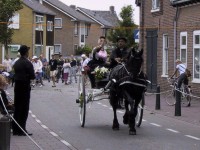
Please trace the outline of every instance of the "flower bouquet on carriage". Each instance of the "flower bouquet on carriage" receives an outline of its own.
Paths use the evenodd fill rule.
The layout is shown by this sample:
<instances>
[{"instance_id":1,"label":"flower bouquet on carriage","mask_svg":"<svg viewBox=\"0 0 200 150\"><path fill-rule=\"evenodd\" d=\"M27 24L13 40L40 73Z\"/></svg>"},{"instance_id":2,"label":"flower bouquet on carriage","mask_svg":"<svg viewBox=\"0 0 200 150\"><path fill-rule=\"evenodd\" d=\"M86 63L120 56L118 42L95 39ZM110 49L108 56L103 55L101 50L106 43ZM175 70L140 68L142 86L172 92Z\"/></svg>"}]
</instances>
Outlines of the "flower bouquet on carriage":
<instances>
[{"instance_id":1,"label":"flower bouquet on carriage","mask_svg":"<svg viewBox=\"0 0 200 150\"><path fill-rule=\"evenodd\" d=\"M97 66L94 70L95 78L95 80L97 88L102 88L106 85L108 81L108 77L109 69L104 67L101 67Z\"/></svg>"}]
</instances>

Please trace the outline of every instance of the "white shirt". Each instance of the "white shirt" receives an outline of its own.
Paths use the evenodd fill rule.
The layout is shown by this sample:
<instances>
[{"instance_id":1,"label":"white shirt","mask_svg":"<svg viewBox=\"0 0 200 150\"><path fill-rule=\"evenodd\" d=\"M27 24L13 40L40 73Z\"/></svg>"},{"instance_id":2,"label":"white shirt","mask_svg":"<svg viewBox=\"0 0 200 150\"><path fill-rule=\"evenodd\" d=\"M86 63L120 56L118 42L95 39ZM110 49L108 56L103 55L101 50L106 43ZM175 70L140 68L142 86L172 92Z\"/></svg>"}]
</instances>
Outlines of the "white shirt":
<instances>
[{"instance_id":1,"label":"white shirt","mask_svg":"<svg viewBox=\"0 0 200 150\"><path fill-rule=\"evenodd\" d=\"M88 58L87 58L82 62L81 66L81 68L82 66L81 71L84 71L84 69L83 69L86 65L87 67L88 62L92 59Z\"/></svg>"},{"instance_id":2,"label":"white shirt","mask_svg":"<svg viewBox=\"0 0 200 150\"><path fill-rule=\"evenodd\" d=\"M70 71L71 66L70 63L64 63L63 66L63 70L64 68L63 73L69 73Z\"/></svg>"},{"instance_id":3,"label":"white shirt","mask_svg":"<svg viewBox=\"0 0 200 150\"><path fill-rule=\"evenodd\" d=\"M180 75L183 73L185 73L186 67L184 64L179 64L175 67L178 69Z\"/></svg>"},{"instance_id":4,"label":"white shirt","mask_svg":"<svg viewBox=\"0 0 200 150\"><path fill-rule=\"evenodd\" d=\"M2 64L6 67L6 71L9 72L12 70L12 60L10 59L6 60L8 59L5 59Z\"/></svg>"},{"instance_id":5,"label":"white shirt","mask_svg":"<svg viewBox=\"0 0 200 150\"><path fill-rule=\"evenodd\" d=\"M38 59L35 63L35 61L32 63L36 74L36 72L40 72L41 73L42 72L42 68L43 66L41 61L39 60Z\"/></svg>"}]
</instances>

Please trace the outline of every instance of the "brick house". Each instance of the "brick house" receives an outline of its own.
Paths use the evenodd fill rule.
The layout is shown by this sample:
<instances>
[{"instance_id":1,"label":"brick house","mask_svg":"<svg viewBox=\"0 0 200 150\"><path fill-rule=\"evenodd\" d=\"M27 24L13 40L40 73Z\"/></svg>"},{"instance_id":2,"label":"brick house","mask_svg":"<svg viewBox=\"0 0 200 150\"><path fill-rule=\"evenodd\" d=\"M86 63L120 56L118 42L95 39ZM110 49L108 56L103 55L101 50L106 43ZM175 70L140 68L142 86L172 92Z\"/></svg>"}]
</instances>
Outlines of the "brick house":
<instances>
[{"instance_id":1,"label":"brick house","mask_svg":"<svg viewBox=\"0 0 200 150\"><path fill-rule=\"evenodd\" d=\"M110 6L108 11L95 10L91 10L79 7L77 7L77 11L81 12L83 14L93 20L96 23L91 25L91 34L94 34L87 38L88 44L92 46L92 47L96 46L99 35L102 35L106 37L107 33L108 35L109 30L111 30L115 27L119 26L119 20L115 11L114 6ZM95 37L97 38L94 38Z\"/></svg>"},{"instance_id":2,"label":"brick house","mask_svg":"<svg viewBox=\"0 0 200 150\"><path fill-rule=\"evenodd\" d=\"M43 0L43 4L47 7L55 12L56 12L55 25L55 51L56 53L60 53L64 56L70 55L75 53L78 47L81 47L86 45L92 48L93 47L97 44L97 39L102 35L106 35L106 33L107 29L112 28L113 24L106 21L106 17L111 22L113 22L113 19L111 19L110 11L106 11L107 15L105 13L100 16L99 13L89 10L88 9L86 13L81 10L84 10L74 5L69 6L57 0ZM87 12L96 13L97 17L91 17L90 13ZM115 20L118 20L117 16L114 12L114 10L113 9L113 13L115 16ZM98 20L97 18L98 15Z\"/></svg>"},{"instance_id":3,"label":"brick house","mask_svg":"<svg viewBox=\"0 0 200 150\"><path fill-rule=\"evenodd\" d=\"M17 12L15 14L12 19L13 23L9 27L14 29L14 33L12 38L12 42L9 46L8 55L9 53L10 58L16 58L19 47L23 44L27 45L31 48L29 54L31 58L34 54L38 56L43 53L46 58L49 58L51 52L52 54L54 50L54 31L53 27L54 21L54 17L55 13L44 6L37 0L33 0L31 1L27 0L23 0L23 8ZM2 54L4 55L4 50L3 48Z\"/></svg>"},{"instance_id":4,"label":"brick house","mask_svg":"<svg viewBox=\"0 0 200 150\"><path fill-rule=\"evenodd\" d=\"M146 60L144 66L146 72L151 83L149 89L155 90L158 85L160 85L162 90L166 90L166 88L170 86L167 85L167 77L170 77L175 69L175 60L178 59L182 60L191 71L192 72L192 76L190 80L190 83L194 92L199 92L198 88L200 81L200 17L196 15L200 8L200 0L139 0L135 0L136 4L140 7L140 46L145 49L145 53L144 57Z\"/></svg>"},{"instance_id":5,"label":"brick house","mask_svg":"<svg viewBox=\"0 0 200 150\"><path fill-rule=\"evenodd\" d=\"M55 27L54 25L55 31L55 45L54 43L55 49L55 53L60 53L64 56L68 56L74 54L75 54L76 49L80 46L88 45L86 44L86 40L90 35L89 31L90 33L91 24L95 22L91 20L91 19L83 15L75 10L75 6L74 5L68 6L60 1L56 0L43 0L43 5L56 12L55 23Z\"/></svg>"}]
</instances>

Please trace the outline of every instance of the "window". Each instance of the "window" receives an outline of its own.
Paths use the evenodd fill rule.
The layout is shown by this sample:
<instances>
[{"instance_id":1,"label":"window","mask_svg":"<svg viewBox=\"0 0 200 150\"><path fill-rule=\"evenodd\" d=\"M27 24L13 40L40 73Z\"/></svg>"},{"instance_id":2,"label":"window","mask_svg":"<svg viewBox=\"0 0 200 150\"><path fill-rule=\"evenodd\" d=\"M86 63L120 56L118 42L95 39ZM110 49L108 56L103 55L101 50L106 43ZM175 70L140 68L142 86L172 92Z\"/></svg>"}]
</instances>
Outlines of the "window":
<instances>
[{"instance_id":1,"label":"window","mask_svg":"<svg viewBox=\"0 0 200 150\"><path fill-rule=\"evenodd\" d=\"M53 22L51 21L47 21L47 31L53 31Z\"/></svg>"},{"instance_id":2,"label":"window","mask_svg":"<svg viewBox=\"0 0 200 150\"><path fill-rule=\"evenodd\" d=\"M43 45L35 45L35 50L34 55L39 56L40 56L43 50Z\"/></svg>"},{"instance_id":3,"label":"window","mask_svg":"<svg viewBox=\"0 0 200 150\"><path fill-rule=\"evenodd\" d=\"M152 10L155 11L159 11L160 9L160 0L152 0Z\"/></svg>"},{"instance_id":4,"label":"window","mask_svg":"<svg viewBox=\"0 0 200 150\"><path fill-rule=\"evenodd\" d=\"M55 18L55 28L62 28L62 18Z\"/></svg>"},{"instance_id":5,"label":"window","mask_svg":"<svg viewBox=\"0 0 200 150\"><path fill-rule=\"evenodd\" d=\"M53 52L57 53L61 53L62 47L62 45L60 44L56 44L54 45L54 49L55 51Z\"/></svg>"},{"instance_id":6,"label":"window","mask_svg":"<svg viewBox=\"0 0 200 150\"><path fill-rule=\"evenodd\" d=\"M78 35L78 23L76 22L74 22L74 35Z\"/></svg>"},{"instance_id":7,"label":"window","mask_svg":"<svg viewBox=\"0 0 200 150\"><path fill-rule=\"evenodd\" d=\"M11 23L8 27L14 29L19 29L19 13L15 13L13 17L9 20Z\"/></svg>"},{"instance_id":8,"label":"window","mask_svg":"<svg viewBox=\"0 0 200 150\"><path fill-rule=\"evenodd\" d=\"M193 69L194 67L193 72L193 79L194 83L196 80L199 84L200 82L200 30L196 31L194 31L193 36L193 49L194 47L193 52L193 57L194 55L193 64Z\"/></svg>"},{"instance_id":9,"label":"window","mask_svg":"<svg viewBox=\"0 0 200 150\"><path fill-rule=\"evenodd\" d=\"M89 34L90 24L85 24L85 35L88 36Z\"/></svg>"},{"instance_id":10,"label":"window","mask_svg":"<svg viewBox=\"0 0 200 150\"><path fill-rule=\"evenodd\" d=\"M20 47L20 45L8 45L10 51L13 52L18 52L18 51Z\"/></svg>"},{"instance_id":11,"label":"window","mask_svg":"<svg viewBox=\"0 0 200 150\"><path fill-rule=\"evenodd\" d=\"M169 39L167 34L164 34L163 37L163 55L162 70L162 76L168 76L168 57L169 43Z\"/></svg>"},{"instance_id":12,"label":"window","mask_svg":"<svg viewBox=\"0 0 200 150\"><path fill-rule=\"evenodd\" d=\"M44 17L39 15L36 15L36 30L42 31L43 29L43 27Z\"/></svg>"},{"instance_id":13,"label":"window","mask_svg":"<svg viewBox=\"0 0 200 150\"><path fill-rule=\"evenodd\" d=\"M187 65L187 32L181 32L180 35L180 60Z\"/></svg>"}]
</instances>

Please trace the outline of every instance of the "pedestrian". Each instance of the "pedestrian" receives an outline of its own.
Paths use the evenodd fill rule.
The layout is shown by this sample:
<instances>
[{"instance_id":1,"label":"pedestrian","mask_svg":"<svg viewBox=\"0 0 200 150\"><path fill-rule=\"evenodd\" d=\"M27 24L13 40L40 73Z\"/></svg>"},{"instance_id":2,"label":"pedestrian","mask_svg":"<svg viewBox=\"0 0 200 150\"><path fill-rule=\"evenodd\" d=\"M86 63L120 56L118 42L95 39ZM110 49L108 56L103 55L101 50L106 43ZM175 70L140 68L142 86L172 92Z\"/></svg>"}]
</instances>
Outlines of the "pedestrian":
<instances>
[{"instance_id":1,"label":"pedestrian","mask_svg":"<svg viewBox=\"0 0 200 150\"><path fill-rule=\"evenodd\" d=\"M33 56L32 60L34 61L32 63L33 65L36 77L35 85L36 84L40 83L41 84L40 87L44 86L42 76L43 72L42 67L43 69L43 65L41 61L40 62L40 58L39 60L37 56Z\"/></svg>"},{"instance_id":2,"label":"pedestrian","mask_svg":"<svg viewBox=\"0 0 200 150\"><path fill-rule=\"evenodd\" d=\"M64 62L63 57L62 59L62 55L59 55L59 57L57 67L57 71L56 80L58 84L60 77L62 80L62 76L63 72L62 69ZM63 84L63 79L62 82Z\"/></svg>"},{"instance_id":3,"label":"pedestrian","mask_svg":"<svg viewBox=\"0 0 200 150\"><path fill-rule=\"evenodd\" d=\"M53 84L52 87L56 87L55 81L56 82L57 66L58 62L57 61L55 58L55 56L56 55L52 54L52 58L49 62L50 70L50 76L52 80Z\"/></svg>"},{"instance_id":4,"label":"pedestrian","mask_svg":"<svg viewBox=\"0 0 200 150\"><path fill-rule=\"evenodd\" d=\"M65 59L63 66L63 80L65 83L65 85L69 84L67 83L69 74L70 73L70 69L71 67L69 59Z\"/></svg>"},{"instance_id":5,"label":"pedestrian","mask_svg":"<svg viewBox=\"0 0 200 150\"><path fill-rule=\"evenodd\" d=\"M126 45L127 41L128 40L124 37L118 37L117 40L117 48L112 51L110 58L110 67L111 69L118 65L120 63L126 60L124 59L126 58L128 53L128 49Z\"/></svg>"},{"instance_id":6,"label":"pedestrian","mask_svg":"<svg viewBox=\"0 0 200 150\"><path fill-rule=\"evenodd\" d=\"M12 71L12 60L8 57L10 56L6 55L4 61L3 59L3 63L2 63L5 67L5 71L9 73Z\"/></svg>"},{"instance_id":7,"label":"pedestrian","mask_svg":"<svg viewBox=\"0 0 200 150\"><path fill-rule=\"evenodd\" d=\"M26 136L25 131L28 135L32 135L32 133L27 132L26 127L26 123L28 116L30 100L31 85L30 87L31 80L35 79L35 75L32 63L27 59L29 55L29 51L30 47L25 46L27 45L22 45L18 51L19 51L21 56L15 63L13 67L15 72L15 77L14 75L15 80L14 93L14 108L15 106L14 114L14 118L19 125L19 127L14 121L13 124L13 135L24 136ZM19 128L21 127L24 131L24 132Z\"/></svg>"},{"instance_id":8,"label":"pedestrian","mask_svg":"<svg viewBox=\"0 0 200 150\"><path fill-rule=\"evenodd\" d=\"M70 83L72 83L72 77L74 77L75 81L75 83L77 83L77 79L76 74L78 68L77 67L77 61L73 55L71 55L71 59L70 66L71 64L70 73Z\"/></svg>"},{"instance_id":9,"label":"pedestrian","mask_svg":"<svg viewBox=\"0 0 200 150\"><path fill-rule=\"evenodd\" d=\"M7 98L6 92L4 90L7 88L8 84L8 83L6 79L3 75L0 74L0 93L1 97L0 102L0 111L2 114L6 114L6 110L4 109L6 108L8 111L12 111L12 112L14 111L14 107L13 103L9 102ZM4 107L5 105L5 108Z\"/></svg>"}]
</instances>

